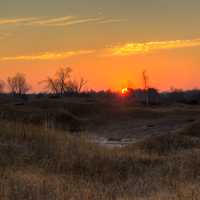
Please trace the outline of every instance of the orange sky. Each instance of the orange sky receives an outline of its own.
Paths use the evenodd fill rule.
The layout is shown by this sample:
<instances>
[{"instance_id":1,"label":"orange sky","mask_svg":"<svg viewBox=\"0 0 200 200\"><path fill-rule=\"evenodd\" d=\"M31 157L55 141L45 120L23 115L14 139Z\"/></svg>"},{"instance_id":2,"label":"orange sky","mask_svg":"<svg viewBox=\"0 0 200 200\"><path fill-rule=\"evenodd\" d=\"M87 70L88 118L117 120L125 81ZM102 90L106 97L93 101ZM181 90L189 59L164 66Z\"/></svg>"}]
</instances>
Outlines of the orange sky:
<instances>
[{"instance_id":1,"label":"orange sky","mask_svg":"<svg viewBox=\"0 0 200 200\"><path fill-rule=\"evenodd\" d=\"M150 80L150 86L155 87L161 90L168 90L172 87L187 89L200 88L200 30L199 25L200 11L200 3L195 0L176 0L172 1L154 0L142 0L138 1L130 0L111 0L107 1L87 0L71 0L67 1L63 0L57 1L52 0L34 1L21 0L20 2L15 2L8 0L0 3L0 79L4 79L18 72L24 73L32 86L33 91L40 91L44 88L38 82L55 73L58 68L66 66L70 66L73 70L74 77L77 79L82 76L89 81L86 89L93 89L98 90L105 89L119 90L123 87L142 87L142 71L147 70Z\"/></svg>"},{"instance_id":2,"label":"orange sky","mask_svg":"<svg viewBox=\"0 0 200 200\"><path fill-rule=\"evenodd\" d=\"M43 80L48 76L52 76L59 67L68 66L72 67L73 71L73 76L77 79L82 76L89 81L86 89L94 89L98 90L103 89L107 89L118 90L123 87L142 87L142 72L145 68L148 73L150 81L150 86L163 90L167 90L171 87L183 88L185 89L196 88L200 86L200 71L199 64L200 58L197 57L199 48L196 49L197 56L194 53L194 49L188 49L181 49L161 51L145 54L121 56L105 56L94 53L87 55L81 55L58 60L37 60L3 61L1 62L0 75L1 79L14 74L19 71L24 73L31 84L34 91L42 90L42 86L37 83L42 80Z\"/></svg>"}]
</instances>

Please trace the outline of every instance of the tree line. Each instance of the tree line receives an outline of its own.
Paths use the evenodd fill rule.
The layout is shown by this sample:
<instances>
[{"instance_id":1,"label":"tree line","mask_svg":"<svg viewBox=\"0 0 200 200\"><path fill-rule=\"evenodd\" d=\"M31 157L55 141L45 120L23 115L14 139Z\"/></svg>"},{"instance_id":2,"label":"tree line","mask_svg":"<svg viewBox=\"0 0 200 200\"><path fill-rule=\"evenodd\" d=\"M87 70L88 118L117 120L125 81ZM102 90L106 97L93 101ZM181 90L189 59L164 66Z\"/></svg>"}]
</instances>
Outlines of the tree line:
<instances>
[{"instance_id":1,"label":"tree line","mask_svg":"<svg viewBox=\"0 0 200 200\"><path fill-rule=\"evenodd\" d=\"M74 79L72 76L72 69L69 67L63 67L58 70L53 77L48 77L44 80L38 83L43 85L43 86L46 91L55 95L63 96L66 93L80 93L87 83L87 81L82 77L78 80ZM20 73L17 73L13 76L8 77L6 81L0 81L0 92L3 93L6 87L8 89L9 93L10 93L15 96L22 96L31 91L31 87L26 78L24 74Z\"/></svg>"},{"instance_id":2,"label":"tree line","mask_svg":"<svg viewBox=\"0 0 200 200\"><path fill-rule=\"evenodd\" d=\"M197 89L185 91L179 89L173 88L167 92L160 92L155 88L149 86L149 78L147 72L143 70L142 76L143 86L142 90L141 88L127 88L127 92L124 98L147 105L154 104L180 103L195 104L200 104L200 90ZM76 95L90 97L97 97L116 98L120 97L118 93L107 90L108 91L96 91L92 90L83 92L83 88L86 86L87 82L82 76L78 79L74 79L72 75L73 70L69 67L64 67L57 70L53 77L48 77L44 80L40 81L38 84L42 84L45 91L45 93L41 93L41 95L47 93L55 95L53 96L61 97L67 95ZM20 73L16 73L15 75L9 77L4 81L0 80L0 93L4 93L5 89L12 95L15 96L23 96L31 91L31 86L28 82L24 74Z\"/></svg>"}]
</instances>

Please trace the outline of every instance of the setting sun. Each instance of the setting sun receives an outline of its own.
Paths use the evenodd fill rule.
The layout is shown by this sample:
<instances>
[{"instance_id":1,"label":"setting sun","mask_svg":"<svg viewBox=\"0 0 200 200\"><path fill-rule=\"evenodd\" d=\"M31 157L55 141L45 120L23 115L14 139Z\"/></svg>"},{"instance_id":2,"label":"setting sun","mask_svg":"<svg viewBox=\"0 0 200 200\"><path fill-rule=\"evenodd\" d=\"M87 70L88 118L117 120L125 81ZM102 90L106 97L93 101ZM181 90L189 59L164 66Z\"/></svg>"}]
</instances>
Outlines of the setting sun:
<instances>
[{"instance_id":1,"label":"setting sun","mask_svg":"<svg viewBox=\"0 0 200 200\"><path fill-rule=\"evenodd\" d=\"M128 88L123 88L121 91L122 94L124 95L128 93Z\"/></svg>"}]
</instances>

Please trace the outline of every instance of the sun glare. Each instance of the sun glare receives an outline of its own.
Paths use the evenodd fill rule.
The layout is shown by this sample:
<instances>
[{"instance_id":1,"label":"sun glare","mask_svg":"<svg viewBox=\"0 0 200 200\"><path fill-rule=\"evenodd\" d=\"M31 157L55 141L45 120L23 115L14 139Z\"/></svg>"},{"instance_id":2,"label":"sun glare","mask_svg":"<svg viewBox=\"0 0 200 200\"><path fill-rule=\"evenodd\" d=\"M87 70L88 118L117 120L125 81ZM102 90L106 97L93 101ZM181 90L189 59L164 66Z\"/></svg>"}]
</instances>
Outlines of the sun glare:
<instances>
[{"instance_id":1,"label":"sun glare","mask_svg":"<svg viewBox=\"0 0 200 200\"><path fill-rule=\"evenodd\" d=\"M128 93L128 88L123 88L121 91L122 94L124 95Z\"/></svg>"}]
</instances>

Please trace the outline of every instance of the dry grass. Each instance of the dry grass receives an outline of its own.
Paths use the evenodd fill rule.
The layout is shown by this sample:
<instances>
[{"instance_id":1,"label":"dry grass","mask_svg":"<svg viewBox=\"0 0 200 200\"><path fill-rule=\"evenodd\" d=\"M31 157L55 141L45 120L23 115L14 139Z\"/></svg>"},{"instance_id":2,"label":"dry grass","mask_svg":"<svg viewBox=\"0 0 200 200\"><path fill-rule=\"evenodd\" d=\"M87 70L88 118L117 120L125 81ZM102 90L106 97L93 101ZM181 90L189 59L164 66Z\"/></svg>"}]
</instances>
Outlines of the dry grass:
<instances>
[{"instance_id":1,"label":"dry grass","mask_svg":"<svg viewBox=\"0 0 200 200\"><path fill-rule=\"evenodd\" d=\"M149 139L139 144L119 149L108 149L100 147L90 143L83 137L70 136L66 132L58 131L48 131L34 126L4 121L0 121L0 199L5 200L89 200L142 200L147 199L151 200L168 199L178 200L195 199L200 199L200 152L199 123L195 123L187 129L182 132L172 135L161 136Z\"/></svg>"}]
</instances>

